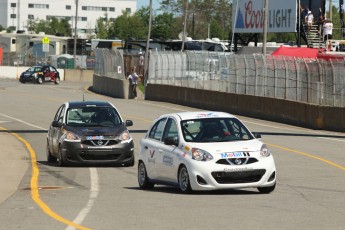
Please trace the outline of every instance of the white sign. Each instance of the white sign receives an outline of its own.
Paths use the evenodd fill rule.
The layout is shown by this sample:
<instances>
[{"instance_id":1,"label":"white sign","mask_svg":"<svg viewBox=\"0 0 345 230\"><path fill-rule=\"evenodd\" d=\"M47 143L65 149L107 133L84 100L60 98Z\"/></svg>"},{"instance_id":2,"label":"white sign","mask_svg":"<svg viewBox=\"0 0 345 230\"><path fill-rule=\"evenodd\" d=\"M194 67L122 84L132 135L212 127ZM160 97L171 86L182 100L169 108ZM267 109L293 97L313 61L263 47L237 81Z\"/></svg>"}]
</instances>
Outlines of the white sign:
<instances>
[{"instance_id":1,"label":"white sign","mask_svg":"<svg viewBox=\"0 0 345 230\"><path fill-rule=\"evenodd\" d=\"M43 43L42 44L42 51L45 52L49 52L49 44Z\"/></svg>"},{"instance_id":2,"label":"white sign","mask_svg":"<svg viewBox=\"0 0 345 230\"><path fill-rule=\"evenodd\" d=\"M233 0L234 5L233 8L233 14L232 19L233 23L232 28L235 28L235 33L263 33L264 25L264 21L265 9L264 11L265 0ZM268 32L296 32L297 14L297 2L289 0L268 0L268 26L267 28Z\"/></svg>"},{"instance_id":3,"label":"white sign","mask_svg":"<svg viewBox=\"0 0 345 230\"><path fill-rule=\"evenodd\" d=\"M118 74L121 74L122 72L122 67L120 66L118 66L117 69Z\"/></svg>"}]
</instances>

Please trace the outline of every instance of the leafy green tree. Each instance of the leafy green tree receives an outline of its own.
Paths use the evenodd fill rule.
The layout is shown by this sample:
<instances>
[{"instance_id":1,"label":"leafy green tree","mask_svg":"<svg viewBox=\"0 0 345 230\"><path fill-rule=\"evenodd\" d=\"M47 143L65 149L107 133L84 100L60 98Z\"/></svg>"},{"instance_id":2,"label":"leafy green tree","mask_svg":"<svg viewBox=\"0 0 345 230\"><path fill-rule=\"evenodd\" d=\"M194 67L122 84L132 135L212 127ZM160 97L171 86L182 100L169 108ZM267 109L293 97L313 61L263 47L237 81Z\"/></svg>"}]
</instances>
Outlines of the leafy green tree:
<instances>
[{"instance_id":1,"label":"leafy green tree","mask_svg":"<svg viewBox=\"0 0 345 230\"><path fill-rule=\"evenodd\" d=\"M110 31L110 36L119 38L125 40L132 38L137 39L146 39L147 30L144 22L136 15L131 16L129 12L125 11L122 11L122 15L116 18L114 23L112 25Z\"/></svg>"},{"instance_id":2,"label":"leafy green tree","mask_svg":"<svg viewBox=\"0 0 345 230\"><path fill-rule=\"evenodd\" d=\"M173 14L169 13L165 13L158 15L154 18L153 23L151 37L153 38L166 39L170 39L174 37L173 29L173 25L175 22L175 18L174 20Z\"/></svg>"},{"instance_id":3,"label":"leafy green tree","mask_svg":"<svg viewBox=\"0 0 345 230\"><path fill-rule=\"evenodd\" d=\"M43 32L46 34L54 35L71 36L71 27L67 19L63 19L59 20L54 17L50 20L37 20L39 19L33 20L29 20L28 23L28 28L30 31L34 31L36 33Z\"/></svg>"},{"instance_id":4,"label":"leafy green tree","mask_svg":"<svg viewBox=\"0 0 345 230\"><path fill-rule=\"evenodd\" d=\"M96 26L97 38L103 39L107 39L109 36L109 31L112 25L112 23L109 19L106 13L104 18L101 18L103 17L98 18L96 22Z\"/></svg>"},{"instance_id":5,"label":"leafy green tree","mask_svg":"<svg viewBox=\"0 0 345 230\"><path fill-rule=\"evenodd\" d=\"M4 30L5 29L1 24L0 27L0 31Z\"/></svg>"}]
</instances>

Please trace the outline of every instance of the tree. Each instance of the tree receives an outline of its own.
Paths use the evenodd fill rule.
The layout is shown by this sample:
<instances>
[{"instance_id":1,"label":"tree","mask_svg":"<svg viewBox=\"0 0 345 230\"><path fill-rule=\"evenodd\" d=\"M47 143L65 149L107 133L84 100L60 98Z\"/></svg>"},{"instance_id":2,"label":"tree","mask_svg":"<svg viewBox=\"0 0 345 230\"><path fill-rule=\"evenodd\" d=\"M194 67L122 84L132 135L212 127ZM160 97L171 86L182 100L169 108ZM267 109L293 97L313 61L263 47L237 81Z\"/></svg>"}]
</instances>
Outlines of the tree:
<instances>
[{"instance_id":1,"label":"tree","mask_svg":"<svg viewBox=\"0 0 345 230\"><path fill-rule=\"evenodd\" d=\"M152 32L151 36L152 38L169 39L174 38L173 27L174 22L175 24L175 20L172 13L164 13L160 15L158 15L156 16L153 21Z\"/></svg>"},{"instance_id":2,"label":"tree","mask_svg":"<svg viewBox=\"0 0 345 230\"><path fill-rule=\"evenodd\" d=\"M71 27L67 19L62 19L60 20L54 17L53 18L47 21L48 20L37 20L39 19L33 20L29 20L28 23L28 30L33 31L36 33L43 32L46 34L55 35L70 36L71 34Z\"/></svg>"},{"instance_id":3,"label":"tree","mask_svg":"<svg viewBox=\"0 0 345 230\"><path fill-rule=\"evenodd\" d=\"M122 11L122 15L116 18L110 29L110 36L117 37L123 40L126 40L131 38L138 39L146 39L146 34L147 30L144 22L136 15L131 16L129 12L125 11Z\"/></svg>"},{"instance_id":4,"label":"tree","mask_svg":"<svg viewBox=\"0 0 345 230\"><path fill-rule=\"evenodd\" d=\"M112 26L112 22L109 19L107 14L106 13L104 18L101 17L97 19L96 24L96 30L97 38L104 39L105 39L109 38L110 30Z\"/></svg>"}]
</instances>

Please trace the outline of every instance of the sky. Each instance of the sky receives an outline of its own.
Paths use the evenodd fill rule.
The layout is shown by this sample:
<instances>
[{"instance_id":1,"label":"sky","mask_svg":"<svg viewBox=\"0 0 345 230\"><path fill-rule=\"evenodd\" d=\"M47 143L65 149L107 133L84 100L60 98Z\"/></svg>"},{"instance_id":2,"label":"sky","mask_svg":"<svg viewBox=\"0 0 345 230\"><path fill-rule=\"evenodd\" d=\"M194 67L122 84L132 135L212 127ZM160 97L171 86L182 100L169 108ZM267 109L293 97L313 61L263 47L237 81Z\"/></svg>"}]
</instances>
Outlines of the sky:
<instances>
[{"instance_id":1,"label":"sky","mask_svg":"<svg viewBox=\"0 0 345 230\"><path fill-rule=\"evenodd\" d=\"M150 0L137 0L137 9L139 9L143 6L149 6L150 2ZM152 0L152 4L153 10L159 8L160 4L159 3L160 0Z\"/></svg>"}]
</instances>

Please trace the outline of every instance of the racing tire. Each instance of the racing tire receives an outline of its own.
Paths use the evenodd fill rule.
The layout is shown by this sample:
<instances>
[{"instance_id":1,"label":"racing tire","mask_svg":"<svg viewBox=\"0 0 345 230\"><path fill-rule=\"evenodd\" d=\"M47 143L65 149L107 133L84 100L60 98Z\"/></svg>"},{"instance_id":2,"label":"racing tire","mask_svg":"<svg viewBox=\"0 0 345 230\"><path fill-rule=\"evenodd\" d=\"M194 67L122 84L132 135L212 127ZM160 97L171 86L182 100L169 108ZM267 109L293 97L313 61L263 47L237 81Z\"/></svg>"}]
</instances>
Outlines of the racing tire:
<instances>
[{"instance_id":1,"label":"racing tire","mask_svg":"<svg viewBox=\"0 0 345 230\"><path fill-rule=\"evenodd\" d=\"M38 77L37 79L37 83L40 84L42 84L44 80L43 81L43 77Z\"/></svg>"},{"instance_id":2,"label":"racing tire","mask_svg":"<svg viewBox=\"0 0 345 230\"><path fill-rule=\"evenodd\" d=\"M67 165L64 159L64 158L61 146L60 145L58 152L57 162L59 167L62 167Z\"/></svg>"},{"instance_id":3,"label":"racing tire","mask_svg":"<svg viewBox=\"0 0 345 230\"><path fill-rule=\"evenodd\" d=\"M154 184L150 182L148 177L147 174L146 168L143 162L139 162L138 169L138 183L140 188L146 190L153 189L154 185Z\"/></svg>"},{"instance_id":4,"label":"racing tire","mask_svg":"<svg viewBox=\"0 0 345 230\"><path fill-rule=\"evenodd\" d=\"M191 189L189 174L187 169L184 165L180 167L178 174L178 179L179 187L182 192L186 194L192 193L192 187Z\"/></svg>"},{"instance_id":5,"label":"racing tire","mask_svg":"<svg viewBox=\"0 0 345 230\"><path fill-rule=\"evenodd\" d=\"M259 187L257 188L260 193L264 194L268 194L275 190L276 184L276 182L273 186L265 187Z\"/></svg>"},{"instance_id":6,"label":"racing tire","mask_svg":"<svg viewBox=\"0 0 345 230\"><path fill-rule=\"evenodd\" d=\"M53 163L57 162L57 158L51 154L50 150L49 149L48 141L47 140L46 151L47 160L49 163Z\"/></svg>"},{"instance_id":7,"label":"racing tire","mask_svg":"<svg viewBox=\"0 0 345 230\"><path fill-rule=\"evenodd\" d=\"M56 85L60 83L60 77L56 77L55 81L54 82Z\"/></svg>"}]
</instances>

